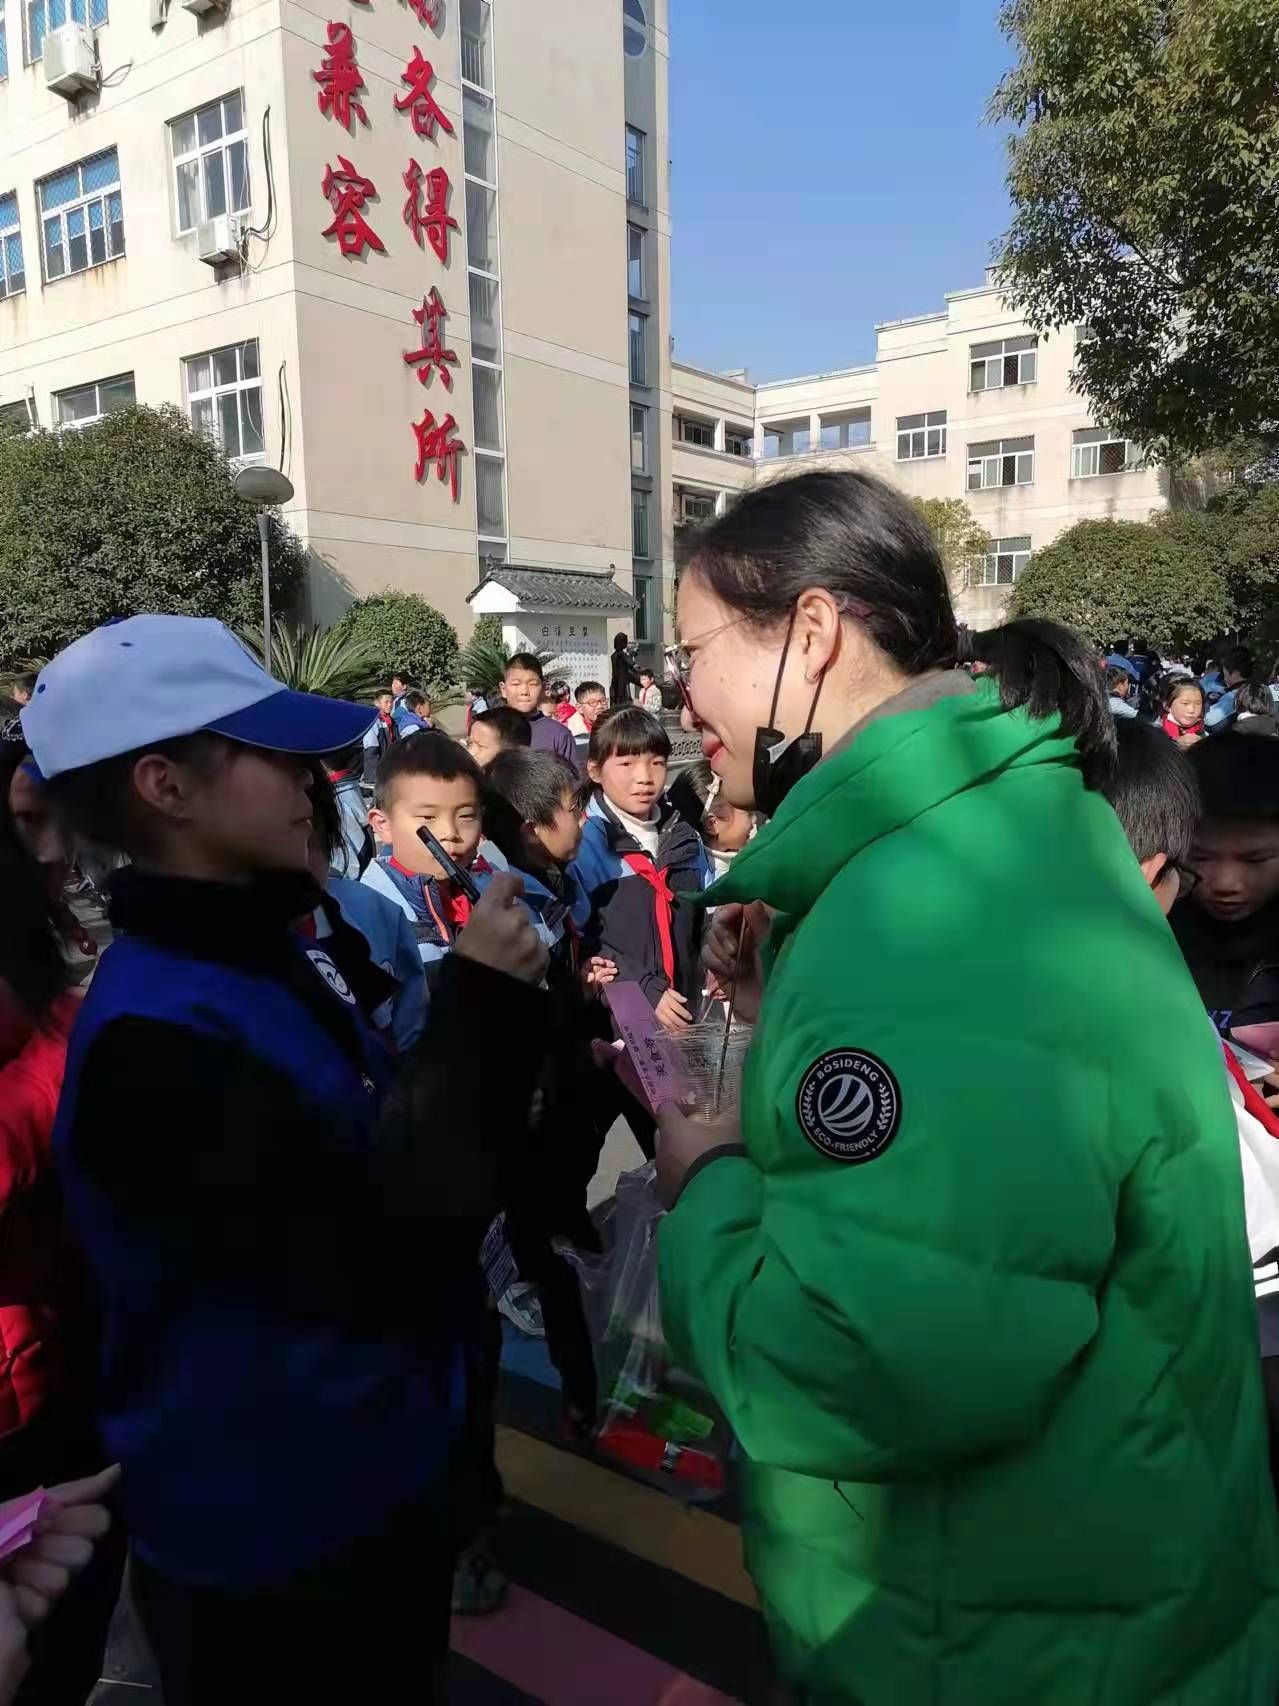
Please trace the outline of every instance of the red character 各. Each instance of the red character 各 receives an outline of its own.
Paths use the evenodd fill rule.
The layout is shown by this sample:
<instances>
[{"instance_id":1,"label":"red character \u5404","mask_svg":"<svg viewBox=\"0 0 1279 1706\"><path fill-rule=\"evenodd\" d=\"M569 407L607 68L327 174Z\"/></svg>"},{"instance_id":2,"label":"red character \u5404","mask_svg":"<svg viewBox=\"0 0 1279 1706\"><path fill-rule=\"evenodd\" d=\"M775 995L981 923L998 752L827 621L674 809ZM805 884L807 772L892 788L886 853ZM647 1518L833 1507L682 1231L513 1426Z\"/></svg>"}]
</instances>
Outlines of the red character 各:
<instances>
[{"instance_id":1,"label":"red character \u5404","mask_svg":"<svg viewBox=\"0 0 1279 1706\"><path fill-rule=\"evenodd\" d=\"M417 135L434 140L437 125L450 135L455 135L453 124L437 103L429 87L434 77L433 65L423 55L420 47L415 47L412 58L401 75L401 81L409 86L406 95L395 97L394 105L397 111L409 110L414 131Z\"/></svg>"},{"instance_id":2,"label":"red character \u5404","mask_svg":"<svg viewBox=\"0 0 1279 1706\"><path fill-rule=\"evenodd\" d=\"M313 79L322 85L318 98L319 111L326 116L332 115L342 127L351 130L353 113L365 126L369 123L364 106L355 98L366 85L356 61L355 40L350 26L344 23L331 21L326 25L329 48L318 71L313 72Z\"/></svg>"},{"instance_id":3,"label":"red character \u5404","mask_svg":"<svg viewBox=\"0 0 1279 1706\"><path fill-rule=\"evenodd\" d=\"M429 463L434 463L437 476L441 483L447 476L450 481L452 499L456 504L459 500L459 457L465 448L460 440L449 436L456 430L456 421L450 412L437 424L434 416L429 409L425 409L421 421L413 423L417 449L415 479L421 481Z\"/></svg>"},{"instance_id":4,"label":"red character \u5404","mask_svg":"<svg viewBox=\"0 0 1279 1706\"><path fill-rule=\"evenodd\" d=\"M447 213L447 201L450 189L448 173L440 166L425 174L417 160L410 158L409 166L403 175L403 181L410 192L404 204L403 219L412 231L415 241L421 248L423 231L442 264L448 264L449 231L459 229L457 220ZM425 185L425 201L422 192Z\"/></svg>"},{"instance_id":5,"label":"red character \u5404","mask_svg":"<svg viewBox=\"0 0 1279 1706\"><path fill-rule=\"evenodd\" d=\"M442 347L441 324L448 316L444 303L436 288L432 287L429 297L424 298L421 309L412 311L412 318L424 330L421 348L403 354L404 363L411 365L417 364L417 376L423 385L428 385L437 370L445 388L452 391L453 378L448 365L458 365L458 358L454 351Z\"/></svg>"},{"instance_id":6,"label":"red character \u5404","mask_svg":"<svg viewBox=\"0 0 1279 1706\"><path fill-rule=\"evenodd\" d=\"M340 171L327 164L321 189L333 208L335 218L322 234L327 237L335 236L342 254L349 257L359 257L366 245L384 254L384 245L360 212L368 200L376 194L375 184L358 173L348 158L338 155Z\"/></svg>"}]
</instances>

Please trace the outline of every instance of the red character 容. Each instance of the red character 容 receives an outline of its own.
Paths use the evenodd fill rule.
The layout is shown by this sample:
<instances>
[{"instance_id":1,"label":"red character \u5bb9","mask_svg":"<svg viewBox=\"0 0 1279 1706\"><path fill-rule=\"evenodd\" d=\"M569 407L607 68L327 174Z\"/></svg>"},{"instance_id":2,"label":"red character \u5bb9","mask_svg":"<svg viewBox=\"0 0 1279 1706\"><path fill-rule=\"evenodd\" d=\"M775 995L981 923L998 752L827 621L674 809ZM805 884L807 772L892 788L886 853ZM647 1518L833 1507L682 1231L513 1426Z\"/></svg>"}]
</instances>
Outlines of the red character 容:
<instances>
[{"instance_id":1,"label":"red character \u5bb9","mask_svg":"<svg viewBox=\"0 0 1279 1706\"><path fill-rule=\"evenodd\" d=\"M421 481L429 463L434 463L437 476L441 483L447 477L450 481L452 499L456 504L459 500L459 458L464 449L462 442L450 436L456 430L456 421L450 412L437 424L434 416L429 409L425 409L421 421L412 424L417 448L415 479Z\"/></svg>"},{"instance_id":2,"label":"red character \u5bb9","mask_svg":"<svg viewBox=\"0 0 1279 1706\"><path fill-rule=\"evenodd\" d=\"M403 220L410 227L416 243L421 247L423 230L441 263L448 264L449 231L459 229L457 220L446 212L450 183L447 172L439 166L424 175L418 162L411 158L402 180L410 192L404 204Z\"/></svg>"},{"instance_id":3,"label":"red character \u5bb9","mask_svg":"<svg viewBox=\"0 0 1279 1706\"><path fill-rule=\"evenodd\" d=\"M384 245L360 212L369 199L377 193L374 184L358 173L348 158L338 155L340 171L327 164L321 189L333 208L335 218L322 234L327 237L335 235L342 255L359 257L367 246L384 253Z\"/></svg>"},{"instance_id":4,"label":"red character \u5bb9","mask_svg":"<svg viewBox=\"0 0 1279 1706\"><path fill-rule=\"evenodd\" d=\"M414 131L420 136L434 140L437 125L450 135L456 134L453 125L436 101L429 87L435 76L433 66L422 54L420 47L415 47L412 59L405 67L400 80L409 86L407 93L395 98L394 104L397 111L409 110Z\"/></svg>"},{"instance_id":5,"label":"red character \u5bb9","mask_svg":"<svg viewBox=\"0 0 1279 1706\"><path fill-rule=\"evenodd\" d=\"M352 114L356 115L366 126L369 122L364 106L355 98L366 85L357 64L355 42L351 28L345 23L331 21L326 25L329 49L322 62L320 70L313 72L313 79L322 85L317 98L319 109L325 116L331 115L348 131L352 129Z\"/></svg>"},{"instance_id":6,"label":"red character \u5bb9","mask_svg":"<svg viewBox=\"0 0 1279 1706\"><path fill-rule=\"evenodd\" d=\"M451 391L453 378L448 365L458 365L458 358L454 351L442 347L441 324L447 317L447 311L437 289L433 286L428 297L424 298L421 309L412 311L412 318L423 330L423 340L420 349L402 354L405 364L417 365L417 375L423 386L428 384L437 370L445 387Z\"/></svg>"}]
</instances>

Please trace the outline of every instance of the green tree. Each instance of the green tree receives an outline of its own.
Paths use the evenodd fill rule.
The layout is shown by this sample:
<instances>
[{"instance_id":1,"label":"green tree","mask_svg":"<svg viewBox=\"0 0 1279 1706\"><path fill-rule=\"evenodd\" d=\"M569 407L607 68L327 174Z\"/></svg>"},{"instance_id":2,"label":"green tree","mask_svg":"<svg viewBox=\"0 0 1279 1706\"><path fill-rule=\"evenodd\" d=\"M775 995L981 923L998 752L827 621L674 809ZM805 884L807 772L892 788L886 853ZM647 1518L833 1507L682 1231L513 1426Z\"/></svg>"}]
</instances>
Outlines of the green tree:
<instances>
[{"instance_id":1,"label":"green tree","mask_svg":"<svg viewBox=\"0 0 1279 1706\"><path fill-rule=\"evenodd\" d=\"M933 534L940 551L952 592L958 592L968 585L981 560L991 549L990 536L977 521L966 502L959 498L912 498L911 505Z\"/></svg>"},{"instance_id":2,"label":"green tree","mask_svg":"<svg viewBox=\"0 0 1279 1706\"><path fill-rule=\"evenodd\" d=\"M357 601L341 618L333 631L344 638L365 643L385 681L394 670L401 670L435 696L447 690L458 680L458 638L452 625L419 594L392 588Z\"/></svg>"},{"instance_id":3,"label":"green tree","mask_svg":"<svg viewBox=\"0 0 1279 1706\"><path fill-rule=\"evenodd\" d=\"M1147 523L1098 520L1081 522L1035 553L1014 588L1011 610L1013 616L1041 617L1063 622L1099 647L1126 636L1138 636L1160 649L1177 651L1206 643L1235 627L1235 608L1223 573L1188 547L1188 541Z\"/></svg>"},{"instance_id":4,"label":"green tree","mask_svg":"<svg viewBox=\"0 0 1279 1706\"><path fill-rule=\"evenodd\" d=\"M1018 56L991 100L991 115L1018 128L1010 141L1008 184L1016 212L999 254L999 280L1009 298L1041 332L1087 323L1093 336L1075 352L1075 375L1101 421L1164 453L1186 454L1272 427L1279 388L1279 98L1279 0L1043 0L1007 0L1000 21Z\"/></svg>"},{"instance_id":5,"label":"green tree","mask_svg":"<svg viewBox=\"0 0 1279 1706\"><path fill-rule=\"evenodd\" d=\"M253 508L234 495L226 460L212 439L193 431L178 410L133 407L83 430L0 437L0 656L49 655L105 620L146 612L212 616L238 626L261 610L259 541ZM288 611L302 582L306 554L295 536L274 513L270 519L272 546L272 600L277 609Z\"/></svg>"},{"instance_id":6,"label":"green tree","mask_svg":"<svg viewBox=\"0 0 1279 1706\"><path fill-rule=\"evenodd\" d=\"M459 679L466 685L490 694L501 680L511 653L503 638L500 619L495 615L486 615L478 618L470 638L460 652L458 669ZM533 654L540 662L545 673L551 674L557 661L556 653L539 647Z\"/></svg>"}]
</instances>

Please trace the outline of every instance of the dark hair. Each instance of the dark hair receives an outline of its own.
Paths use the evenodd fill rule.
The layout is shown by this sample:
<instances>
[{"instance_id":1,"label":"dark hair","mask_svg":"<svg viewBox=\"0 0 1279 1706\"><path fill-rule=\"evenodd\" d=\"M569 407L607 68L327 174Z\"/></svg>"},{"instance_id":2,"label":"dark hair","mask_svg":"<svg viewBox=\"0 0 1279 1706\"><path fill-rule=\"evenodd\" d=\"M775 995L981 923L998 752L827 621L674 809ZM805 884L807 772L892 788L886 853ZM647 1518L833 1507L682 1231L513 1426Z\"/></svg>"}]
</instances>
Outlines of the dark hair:
<instances>
[{"instance_id":1,"label":"dark hair","mask_svg":"<svg viewBox=\"0 0 1279 1706\"><path fill-rule=\"evenodd\" d=\"M701 576L723 604L768 628L785 621L806 588L822 587L863 624L870 638L907 676L955 666L959 659L959 637L943 563L931 531L903 497L881 481L860 471L813 471L752 488L695 538L684 572ZM1020 619L992 632L967 636L972 659L986 663L997 678L1004 709L1024 708L1035 718L1058 714L1064 731L1076 740L1085 781L1096 787L1114 764L1114 731L1093 653L1068 630L1047 621Z\"/></svg>"},{"instance_id":2,"label":"dark hair","mask_svg":"<svg viewBox=\"0 0 1279 1706\"><path fill-rule=\"evenodd\" d=\"M324 762L328 770L336 775L362 774L363 760L363 749L362 742L357 742L346 748L325 755Z\"/></svg>"},{"instance_id":3,"label":"dark hair","mask_svg":"<svg viewBox=\"0 0 1279 1706\"><path fill-rule=\"evenodd\" d=\"M536 674L539 680L544 680L544 671L541 663L535 655L525 652L519 652L512 655L507 661L504 667L503 674L504 679L514 670L519 669Z\"/></svg>"},{"instance_id":4,"label":"dark hair","mask_svg":"<svg viewBox=\"0 0 1279 1706\"><path fill-rule=\"evenodd\" d=\"M29 749L21 738L0 741L0 844L19 851L23 851L23 844L16 830L9 801L10 789L14 775L30 756Z\"/></svg>"},{"instance_id":5,"label":"dark hair","mask_svg":"<svg viewBox=\"0 0 1279 1706\"><path fill-rule=\"evenodd\" d=\"M1249 678L1254 672L1255 665L1251 651L1247 647L1238 646L1229 649L1223 653L1221 661L1221 673L1236 673Z\"/></svg>"},{"instance_id":6,"label":"dark hair","mask_svg":"<svg viewBox=\"0 0 1279 1706\"><path fill-rule=\"evenodd\" d=\"M483 725L494 729L504 749L531 746L532 732L530 722L524 714L504 704L491 707L473 717L471 726Z\"/></svg>"},{"instance_id":7,"label":"dark hair","mask_svg":"<svg viewBox=\"0 0 1279 1706\"><path fill-rule=\"evenodd\" d=\"M612 707L595 722L591 732L588 753L589 762L602 765L609 757L649 754L669 759L671 748L669 736L655 717L638 705Z\"/></svg>"},{"instance_id":8,"label":"dark hair","mask_svg":"<svg viewBox=\"0 0 1279 1706\"><path fill-rule=\"evenodd\" d=\"M612 648L615 653L625 650L629 644L628 636L624 633L615 634L612 644Z\"/></svg>"},{"instance_id":9,"label":"dark hair","mask_svg":"<svg viewBox=\"0 0 1279 1706\"><path fill-rule=\"evenodd\" d=\"M1117 764L1113 775L1102 791L1115 811L1137 859L1143 861L1163 852L1172 863L1179 863L1189 855L1200 814L1200 798L1195 774L1186 755L1157 727L1136 719L1124 719L1117 727Z\"/></svg>"},{"instance_id":10,"label":"dark hair","mask_svg":"<svg viewBox=\"0 0 1279 1706\"><path fill-rule=\"evenodd\" d=\"M1132 677L1127 670L1119 666L1107 666L1104 671L1103 678L1107 693L1112 694L1121 686L1132 684Z\"/></svg>"},{"instance_id":11,"label":"dark hair","mask_svg":"<svg viewBox=\"0 0 1279 1706\"><path fill-rule=\"evenodd\" d=\"M702 759L687 766L681 773L681 777L704 807L708 803L715 776L708 761Z\"/></svg>"},{"instance_id":12,"label":"dark hair","mask_svg":"<svg viewBox=\"0 0 1279 1706\"><path fill-rule=\"evenodd\" d=\"M1187 757L1199 784L1203 821L1279 823L1279 741L1254 738L1236 731L1218 735L1195 745Z\"/></svg>"},{"instance_id":13,"label":"dark hair","mask_svg":"<svg viewBox=\"0 0 1279 1706\"><path fill-rule=\"evenodd\" d=\"M1267 684L1259 680L1251 680L1240 685L1236 692L1235 703L1236 713L1247 713L1251 715L1275 715L1276 703Z\"/></svg>"},{"instance_id":14,"label":"dark hair","mask_svg":"<svg viewBox=\"0 0 1279 1706\"><path fill-rule=\"evenodd\" d=\"M580 705L588 695L594 693L606 695L606 690L602 683L588 680L579 683L574 692L574 698Z\"/></svg>"},{"instance_id":15,"label":"dark hair","mask_svg":"<svg viewBox=\"0 0 1279 1706\"><path fill-rule=\"evenodd\" d=\"M1174 675L1164 680L1159 687L1159 702L1161 710L1165 713L1170 711L1173 701L1183 690L1192 689L1198 693L1202 702L1205 696L1201 683L1194 676Z\"/></svg>"},{"instance_id":16,"label":"dark hair","mask_svg":"<svg viewBox=\"0 0 1279 1706\"><path fill-rule=\"evenodd\" d=\"M649 665L644 665L639 668L638 673L642 680L646 675L650 680L656 680L656 675L654 669Z\"/></svg>"},{"instance_id":17,"label":"dark hair","mask_svg":"<svg viewBox=\"0 0 1279 1706\"><path fill-rule=\"evenodd\" d=\"M390 673L390 680L398 679L407 684L411 681L411 674L407 669L401 668L395 668Z\"/></svg>"},{"instance_id":18,"label":"dark hair","mask_svg":"<svg viewBox=\"0 0 1279 1706\"><path fill-rule=\"evenodd\" d=\"M149 847L149 815L132 785L133 769L142 758L155 754L189 766L204 779L212 778L241 746L209 731L196 733L155 742L107 759L62 773L45 784L55 810L66 829L84 838L132 855Z\"/></svg>"},{"instance_id":19,"label":"dark hair","mask_svg":"<svg viewBox=\"0 0 1279 1706\"><path fill-rule=\"evenodd\" d=\"M386 811L399 778L411 775L427 776L445 781L467 778L473 782L479 799L483 797L484 783L482 772L464 747L447 735L428 730L392 744L379 762L375 785L375 802L379 809Z\"/></svg>"},{"instance_id":20,"label":"dark hair","mask_svg":"<svg viewBox=\"0 0 1279 1706\"><path fill-rule=\"evenodd\" d=\"M53 918L47 875L21 848L0 845L0 980L7 984L20 1008L33 1024L38 1024L69 981L60 939Z\"/></svg>"},{"instance_id":21,"label":"dark hair","mask_svg":"<svg viewBox=\"0 0 1279 1706\"><path fill-rule=\"evenodd\" d=\"M372 696L374 702L383 697L388 696L394 699L395 695L393 689L388 685L377 687Z\"/></svg>"},{"instance_id":22,"label":"dark hair","mask_svg":"<svg viewBox=\"0 0 1279 1706\"><path fill-rule=\"evenodd\" d=\"M564 703L568 700L570 691L567 681L561 678L557 678L548 683L548 689L551 696L557 703Z\"/></svg>"},{"instance_id":23,"label":"dark hair","mask_svg":"<svg viewBox=\"0 0 1279 1706\"><path fill-rule=\"evenodd\" d=\"M419 690L414 689L406 692L403 699L404 705L409 709L414 711L423 704L429 704L429 697Z\"/></svg>"},{"instance_id":24,"label":"dark hair","mask_svg":"<svg viewBox=\"0 0 1279 1706\"><path fill-rule=\"evenodd\" d=\"M508 749L498 754L487 771L484 810L485 832L514 866L520 867L524 854L520 830L525 823L544 826L552 824L567 792L574 800L578 781L574 768L558 755L544 751Z\"/></svg>"},{"instance_id":25,"label":"dark hair","mask_svg":"<svg viewBox=\"0 0 1279 1706\"><path fill-rule=\"evenodd\" d=\"M679 816L700 834L713 775L708 763L703 760L682 769L668 785L667 798Z\"/></svg>"},{"instance_id":26,"label":"dark hair","mask_svg":"<svg viewBox=\"0 0 1279 1706\"><path fill-rule=\"evenodd\" d=\"M26 692L30 696L34 694L38 676L36 672L24 672L15 676L12 681L13 689Z\"/></svg>"},{"instance_id":27,"label":"dark hair","mask_svg":"<svg viewBox=\"0 0 1279 1706\"><path fill-rule=\"evenodd\" d=\"M324 761L316 759L310 762L311 779L308 789L312 804L313 832L330 861L342 838L341 812L334 787L329 777Z\"/></svg>"}]
</instances>

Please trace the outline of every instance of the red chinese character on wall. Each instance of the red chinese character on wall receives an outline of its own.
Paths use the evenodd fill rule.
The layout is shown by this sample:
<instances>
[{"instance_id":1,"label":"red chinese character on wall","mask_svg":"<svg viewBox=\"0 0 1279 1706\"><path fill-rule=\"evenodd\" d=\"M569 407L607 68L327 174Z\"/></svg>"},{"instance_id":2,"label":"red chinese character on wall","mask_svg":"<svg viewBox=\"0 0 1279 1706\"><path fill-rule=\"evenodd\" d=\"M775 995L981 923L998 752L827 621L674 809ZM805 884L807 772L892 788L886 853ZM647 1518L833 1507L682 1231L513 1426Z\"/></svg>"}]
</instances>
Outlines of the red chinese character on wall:
<instances>
[{"instance_id":1,"label":"red chinese character on wall","mask_svg":"<svg viewBox=\"0 0 1279 1706\"><path fill-rule=\"evenodd\" d=\"M355 41L351 28L345 23L331 21L326 25L329 49L322 62L320 69L311 75L321 86L317 99L322 115L334 117L340 125L351 131L353 113L366 125L369 121L364 107L355 97L366 85L356 61Z\"/></svg>"},{"instance_id":2,"label":"red chinese character on wall","mask_svg":"<svg viewBox=\"0 0 1279 1706\"><path fill-rule=\"evenodd\" d=\"M443 0L407 0L407 4L424 26L433 29L437 28L443 16Z\"/></svg>"},{"instance_id":3,"label":"red chinese character on wall","mask_svg":"<svg viewBox=\"0 0 1279 1706\"><path fill-rule=\"evenodd\" d=\"M412 424L418 450L414 478L419 481L424 477L428 464L434 463L437 476L441 483L447 477L450 482L452 499L456 504L459 500L459 456L465 449L460 440L450 437L457 427L451 412L438 425L430 409L425 409L421 420Z\"/></svg>"},{"instance_id":4,"label":"red chinese character on wall","mask_svg":"<svg viewBox=\"0 0 1279 1706\"><path fill-rule=\"evenodd\" d=\"M445 388L451 391L454 381L448 365L458 365L458 358L454 351L442 347L441 324L448 316L444 303L436 288L432 287L429 296L424 298L421 309L412 311L412 318L423 330L423 340L420 349L402 354L405 364L417 365L417 376L423 385L428 385L437 370Z\"/></svg>"},{"instance_id":5,"label":"red chinese character on wall","mask_svg":"<svg viewBox=\"0 0 1279 1706\"><path fill-rule=\"evenodd\" d=\"M423 231L442 264L448 264L449 231L459 229L458 221L446 212L450 183L447 172L439 166L425 175L417 161L412 157L402 179L409 191L403 210L403 221L410 227L416 243L421 247Z\"/></svg>"},{"instance_id":6,"label":"red chinese character on wall","mask_svg":"<svg viewBox=\"0 0 1279 1706\"><path fill-rule=\"evenodd\" d=\"M322 186L323 193L333 208L335 218L322 234L327 237L335 235L342 255L358 257L366 246L384 254L384 244L364 218L361 210L376 193L375 184L358 173L348 158L338 155L340 171L327 164Z\"/></svg>"},{"instance_id":7,"label":"red chinese character on wall","mask_svg":"<svg viewBox=\"0 0 1279 1706\"><path fill-rule=\"evenodd\" d=\"M395 97L394 105L397 111L409 110L414 131L420 136L434 140L437 125L450 135L456 134L453 125L436 101L429 88L434 76L433 66L422 54L420 47L415 47L413 55L399 79L409 87L405 95Z\"/></svg>"}]
</instances>

